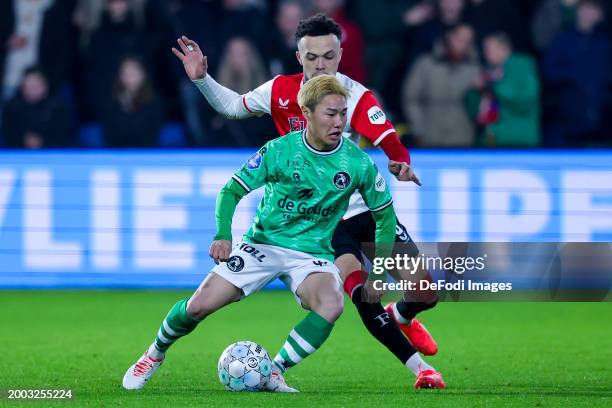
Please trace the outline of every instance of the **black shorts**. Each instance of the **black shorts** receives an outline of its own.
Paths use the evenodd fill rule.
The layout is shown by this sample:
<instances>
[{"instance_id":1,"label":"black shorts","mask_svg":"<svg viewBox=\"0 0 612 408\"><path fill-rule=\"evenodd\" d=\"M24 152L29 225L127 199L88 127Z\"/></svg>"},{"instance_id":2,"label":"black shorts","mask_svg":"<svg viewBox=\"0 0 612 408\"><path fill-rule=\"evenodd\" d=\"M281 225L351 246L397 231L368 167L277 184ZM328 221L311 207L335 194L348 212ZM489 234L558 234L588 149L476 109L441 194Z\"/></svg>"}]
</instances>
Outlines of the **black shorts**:
<instances>
[{"instance_id":1,"label":"black shorts","mask_svg":"<svg viewBox=\"0 0 612 408\"><path fill-rule=\"evenodd\" d=\"M361 243L373 243L375 239L376 224L370 212L369 211L357 215L339 223L332 238L332 246L335 252L336 259L342 255L347 254L352 254L363 263L363 253L371 262L373 254L369 254L366 248ZM397 219L394 253L406 254L412 257L418 256L419 252L418 248L409 235L405 227Z\"/></svg>"}]
</instances>

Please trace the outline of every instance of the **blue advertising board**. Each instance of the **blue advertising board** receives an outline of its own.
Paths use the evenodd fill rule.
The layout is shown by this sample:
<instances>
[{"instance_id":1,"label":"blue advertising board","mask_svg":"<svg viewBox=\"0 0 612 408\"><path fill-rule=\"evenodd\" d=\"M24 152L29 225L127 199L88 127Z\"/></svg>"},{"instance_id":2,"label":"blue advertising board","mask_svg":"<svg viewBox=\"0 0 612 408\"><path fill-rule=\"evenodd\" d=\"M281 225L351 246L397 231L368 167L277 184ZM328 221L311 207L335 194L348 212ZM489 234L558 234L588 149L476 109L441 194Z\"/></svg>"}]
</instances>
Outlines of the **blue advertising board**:
<instances>
[{"instance_id":1,"label":"blue advertising board","mask_svg":"<svg viewBox=\"0 0 612 408\"><path fill-rule=\"evenodd\" d=\"M217 193L234 172L254 152L248 150L130 151L49 151L37 153L6 151L0 154L0 288L111 287L194 287L214 265L208 256L208 248L215 231L214 209ZM383 170L391 189L398 216L416 241L487 242L612 242L612 151L441 151L415 150L412 155L415 168L424 186L396 182ZM240 204L234 218L233 229L235 240L249 227L262 192L258 190L248 195ZM386 158L377 151L372 155L381 169L386 169Z\"/></svg>"}]
</instances>

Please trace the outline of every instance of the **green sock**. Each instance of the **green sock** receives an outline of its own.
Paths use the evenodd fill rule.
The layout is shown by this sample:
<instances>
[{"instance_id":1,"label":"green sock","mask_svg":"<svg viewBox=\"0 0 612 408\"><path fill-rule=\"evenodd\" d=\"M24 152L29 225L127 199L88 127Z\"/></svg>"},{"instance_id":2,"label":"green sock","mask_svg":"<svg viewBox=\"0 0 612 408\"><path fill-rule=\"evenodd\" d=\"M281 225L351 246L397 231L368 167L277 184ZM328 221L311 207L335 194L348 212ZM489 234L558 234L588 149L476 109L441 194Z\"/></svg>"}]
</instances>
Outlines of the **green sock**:
<instances>
[{"instance_id":1,"label":"green sock","mask_svg":"<svg viewBox=\"0 0 612 408\"><path fill-rule=\"evenodd\" d=\"M191 333L201 321L189 316L186 311L187 304L187 300L184 299L177 302L170 310L159 329L154 344L159 351L164 352L179 338Z\"/></svg>"},{"instance_id":2,"label":"green sock","mask_svg":"<svg viewBox=\"0 0 612 408\"><path fill-rule=\"evenodd\" d=\"M290 333L284 345L274 359L275 365L283 372L287 369L296 365L319 348L329 336L332 330L334 325L315 312L310 312Z\"/></svg>"}]
</instances>

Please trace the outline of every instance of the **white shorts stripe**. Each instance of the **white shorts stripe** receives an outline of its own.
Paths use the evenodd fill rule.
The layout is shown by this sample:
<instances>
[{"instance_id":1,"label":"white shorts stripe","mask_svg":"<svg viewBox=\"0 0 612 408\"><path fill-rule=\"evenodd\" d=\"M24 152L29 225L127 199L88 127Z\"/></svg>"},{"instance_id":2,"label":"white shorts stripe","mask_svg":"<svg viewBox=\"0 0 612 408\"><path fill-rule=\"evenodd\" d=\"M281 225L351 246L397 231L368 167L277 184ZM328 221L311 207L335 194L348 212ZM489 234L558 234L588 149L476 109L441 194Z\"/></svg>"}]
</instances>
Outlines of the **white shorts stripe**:
<instances>
[{"instance_id":1,"label":"white shorts stripe","mask_svg":"<svg viewBox=\"0 0 612 408\"><path fill-rule=\"evenodd\" d=\"M289 335L294 340L295 340L298 345L305 351L309 354L315 353L316 349L311 345L304 339L294 330L292 330Z\"/></svg>"},{"instance_id":2,"label":"white shorts stripe","mask_svg":"<svg viewBox=\"0 0 612 408\"><path fill-rule=\"evenodd\" d=\"M172 329L168 324L166 320L165 318L162 324L164 329L169 335L177 337L182 335L182 333L180 333Z\"/></svg>"},{"instance_id":3,"label":"white shorts stripe","mask_svg":"<svg viewBox=\"0 0 612 408\"><path fill-rule=\"evenodd\" d=\"M289 342L285 342L284 346L283 347L286 351L289 357L293 362L293 363L298 364L303 359L293 348Z\"/></svg>"},{"instance_id":4,"label":"white shorts stripe","mask_svg":"<svg viewBox=\"0 0 612 408\"><path fill-rule=\"evenodd\" d=\"M166 338L161 331L162 330L158 330L157 337L162 343L168 344L172 344L175 340Z\"/></svg>"}]
</instances>

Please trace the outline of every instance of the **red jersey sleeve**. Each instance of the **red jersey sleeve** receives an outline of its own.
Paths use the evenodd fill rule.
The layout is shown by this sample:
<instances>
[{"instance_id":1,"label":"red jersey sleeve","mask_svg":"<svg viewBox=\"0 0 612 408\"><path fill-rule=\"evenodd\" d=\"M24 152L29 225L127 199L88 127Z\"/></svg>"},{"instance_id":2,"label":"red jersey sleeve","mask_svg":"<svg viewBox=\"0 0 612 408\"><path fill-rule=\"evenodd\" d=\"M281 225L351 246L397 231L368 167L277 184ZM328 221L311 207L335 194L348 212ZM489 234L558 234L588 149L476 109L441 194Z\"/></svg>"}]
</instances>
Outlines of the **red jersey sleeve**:
<instances>
[{"instance_id":1,"label":"red jersey sleeve","mask_svg":"<svg viewBox=\"0 0 612 408\"><path fill-rule=\"evenodd\" d=\"M410 163L410 156L406 147L401 143L393 126L386 116L382 108L371 91L366 91L361 97L358 102L353 113L350 124L352 129L367 139L375 146L379 146L391 160L402 162Z\"/></svg>"}]
</instances>

